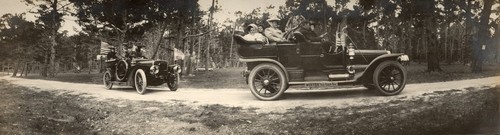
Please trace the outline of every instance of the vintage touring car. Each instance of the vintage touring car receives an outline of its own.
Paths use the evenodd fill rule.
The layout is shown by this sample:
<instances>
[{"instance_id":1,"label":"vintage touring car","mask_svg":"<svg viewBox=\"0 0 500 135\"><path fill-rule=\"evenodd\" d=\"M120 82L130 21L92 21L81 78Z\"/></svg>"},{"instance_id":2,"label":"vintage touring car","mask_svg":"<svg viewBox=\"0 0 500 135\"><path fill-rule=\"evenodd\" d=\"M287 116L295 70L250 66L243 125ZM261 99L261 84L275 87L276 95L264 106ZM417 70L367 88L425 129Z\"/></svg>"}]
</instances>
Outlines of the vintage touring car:
<instances>
[{"instance_id":1,"label":"vintage touring car","mask_svg":"<svg viewBox=\"0 0 500 135\"><path fill-rule=\"evenodd\" d=\"M165 61L160 60L140 59L134 59L130 60L126 59L122 59L120 60L111 60L105 61L110 65L107 69L103 76L103 80L104 84L107 89L111 89L114 84L125 84L131 86L140 94L145 94L147 86L159 86L166 83L168 87L171 91L176 91L178 87L178 76L181 71L180 67L175 64L170 65Z\"/></svg>"},{"instance_id":2,"label":"vintage touring car","mask_svg":"<svg viewBox=\"0 0 500 135\"><path fill-rule=\"evenodd\" d=\"M352 44L347 47L345 41L336 40L336 43L314 42L309 41L300 33L294 33L294 39L288 42L280 42L271 44L255 41L247 41L240 35L234 35L235 41L239 45L238 52L241 61L246 63L247 67L243 74L250 88L253 95L260 100L277 100L287 90L290 85L303 85L307 87L322 86L353 85L362 85L370 89L376 89L383 95L389 96L399 94L404 88L407 80L406 71L403 65L409 61L409 57L404 54L394 53L384 50L362 50L356 49Z\"/></svg>"}]
</instances>

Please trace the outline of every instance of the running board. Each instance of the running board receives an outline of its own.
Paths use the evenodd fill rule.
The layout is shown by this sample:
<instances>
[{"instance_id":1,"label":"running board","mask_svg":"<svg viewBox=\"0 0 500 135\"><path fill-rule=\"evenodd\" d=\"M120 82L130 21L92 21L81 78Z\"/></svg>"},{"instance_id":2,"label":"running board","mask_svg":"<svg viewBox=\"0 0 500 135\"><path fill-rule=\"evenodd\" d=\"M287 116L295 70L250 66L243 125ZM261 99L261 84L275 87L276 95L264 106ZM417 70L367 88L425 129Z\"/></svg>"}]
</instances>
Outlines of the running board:
<instances>
[{"instance_id":1,"label":"running board","mask_svg":"<svg viewBox=\"0 0 500 135\"><path fill-rule=\"evenodd\" d=\"M129 85L128 82L128 81L123 82L117 81L112 81L109 83L120 85Z\"/></svg>"},{"instance_id":2,"label":"running board","mask_svg":"<svg viewBox=\"0 0 500 135\"><path fill-rule=\"evenodd\" d=\"M289 85L304 85L302 86L306 89L319 89L339 87L337 86L341 85L350 84L354 84L355 82L354 80L351 80L347 81L315 81L297 82L289 82Z\"/></svg>"},{"instance_id":3,"label":"running board","mask_svg":"<svg viewBox=\"0 0 500 135\"><path fill-rule=\"evenodd\" d=\"M347 80L345 81L313 81L297 82L290 82L287 84L292 85L324 85L322 84L327 85L334 85L336 86L340 84L353 83L357 82L353 80Z\"/></svg>"}]
</instances>

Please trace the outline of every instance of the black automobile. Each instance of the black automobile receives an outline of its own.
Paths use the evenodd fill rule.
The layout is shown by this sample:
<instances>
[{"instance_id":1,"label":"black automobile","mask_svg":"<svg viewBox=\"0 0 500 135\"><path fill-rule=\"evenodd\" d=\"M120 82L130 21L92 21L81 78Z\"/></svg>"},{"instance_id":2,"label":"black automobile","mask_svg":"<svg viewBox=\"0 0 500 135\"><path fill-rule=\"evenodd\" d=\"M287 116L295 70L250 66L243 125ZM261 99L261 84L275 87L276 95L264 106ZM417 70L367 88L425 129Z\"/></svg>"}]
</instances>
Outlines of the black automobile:
<instances>
[{"instance_id":1,"label":"black automobile","mask_svg":"<svg viewBox=\"0 0 500 135\"><path fill-rule=\"evenodd\" d=\"M131 59L108 60L106 61L109 66L104 74L103 79L104 84L107 89L111 89L114 84L125 84L133 87L140 94L145 94L147 86L158 86L166 83L168 87L171 91L176 91L178 88L178 76L181 71L181 69L178 65L174 64L168 64L167 61L159 60L155 60L136 58L138 59Z\"/></svg>"},{"instance_id":2,"label":"black automobile","mask_svg":"<svg viewBox=\"0 0 500 135\"><path fill-rule=\"evenodd\" d=\"M410 60L406 54L394 53L384 50L362 50L358 49L352 44L347 46L345 42L337 40L336 43L320 42L312 42L308 40L300 33L294 33L294 39L288 42L280 42L271 44L255 41L247 41L240 35L234 35L235 41L239 45L238 52L241 62L246 62L247 68L243 73L253 95L260 100L274 100L279 98L287 90L290 85L303 85L310 88L318 86L325 87L344 85L362 85L370 89L375 89L383 95L389 96L399 94L404 88L407 80L406 69L402 66Z\"/></svg>"}]
</instances>

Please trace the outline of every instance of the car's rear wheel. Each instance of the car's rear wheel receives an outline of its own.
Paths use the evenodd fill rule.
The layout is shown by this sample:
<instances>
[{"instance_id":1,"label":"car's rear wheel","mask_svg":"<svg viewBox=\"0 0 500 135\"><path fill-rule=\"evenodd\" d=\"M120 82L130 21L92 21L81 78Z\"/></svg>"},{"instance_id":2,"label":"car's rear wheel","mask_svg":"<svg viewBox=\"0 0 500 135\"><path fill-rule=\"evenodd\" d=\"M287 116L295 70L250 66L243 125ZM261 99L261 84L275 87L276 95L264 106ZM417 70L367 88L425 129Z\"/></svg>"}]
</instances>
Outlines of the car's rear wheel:
<instances>
[{"instance_id":1,"label":"car's rear wheel","mask_svg":"<svg viewBox=\"0 0 500 135\"><path fill-rule=\"evenodd\" d=\"M142 69L138 69L135 74L134 79L135 88L137 92L138 93L142 95L143 94L146 92L147 82L146 76L145 72Z\"/></svg>"},{"instance_id":2,"label":"car's rear wheel","mask_svg":"<svg viewBox=\"0 0 500 135\"><path fill-rule=\"evenodd\" d=\"M389 96L398 94L404 89L406 82L406 71L403 66L399 63L395 61L385 61L378 65L374 72L373 77L374 86L382 95Z\"/></svg>"},{"instance_id":3,"label":"car's rear wheel","mask_svg":"<svg viewBox=\"0 0 500 135\"><path fill-rule=\"evenodd\" d=\"M275 100L277 99L283 94L287 87L287 84L284 72L277 66L273 64L265 63L263 64L258 65L250 72L248 80L251 91L254 96L259 99L268 101L269 100Z\"/></svg>"},{"instance_id":4,"label":"car's rear wheel","mask_svg":"<svg viewBox=\"0 0 500 135\"><path fill-rule=\"evenodd\" d=\"M110 90L108 89L112 89L113 83L111 81L111 76L112 78L110 71L106 71L103 76L103 82L106 88L106 89Z\"/></svg>"},{"instance_id":5,"label":"car's rear wheel","mask_svg":"<svg viewBox=\"0 0 500 135\"><path fill-rule=\"evenodd\" d=\"M171 78L167 81L167 85L170 90L172 91L176 91L178 88L178 86L179 74L175 73L172 77L173 78Z\"/></svg>"}]
</instances>

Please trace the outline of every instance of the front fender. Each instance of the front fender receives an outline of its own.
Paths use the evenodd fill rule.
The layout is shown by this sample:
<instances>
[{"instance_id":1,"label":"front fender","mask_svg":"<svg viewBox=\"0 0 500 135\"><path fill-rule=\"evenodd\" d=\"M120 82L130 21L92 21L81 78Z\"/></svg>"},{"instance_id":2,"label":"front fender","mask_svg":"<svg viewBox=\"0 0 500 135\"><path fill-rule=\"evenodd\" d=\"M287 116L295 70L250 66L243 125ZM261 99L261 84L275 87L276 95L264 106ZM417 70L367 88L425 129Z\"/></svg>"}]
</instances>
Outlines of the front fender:
<instances>
[{"instance_id":1,"label":"front fender","mask_svg":"<svg viewBox=\"0 0 500 135\"><path fill-rule=\"evenodd\" d=\"M284 66L280 63L277 61L273 59L265 58L258 58L248 59L240 58L239 61L248 63L251 62L265 62L272 63L277 65L281 68L285 75L286 80L288 83L289 79L289 75L287 71L286 71Z\"/></svg>"},{"instance_id":2,"label":"front fender","mask_svg":"<svg viewBox=\"0 0 500 135\"><path fill-rule=\"evenodd\" d=\"M371 79L366 77L370 77L372 73L378 65L384 61L388 60L399 61L397 62L401 62L403 61L399 58L402 56L406 56L406 55L401 53L398 53L394 54L387 54L381 55L377 57L369 63L367 69L360 75L364 78L369 79Z\"/></svg>"},{"instance_id":3,"label":"front fender","mask_svg":"<svg viewBox=\"0 0 500 135\"><path fill-rule=\"evenodd\" d=\"M385 55L381 55L377 57L369 63L369 68L373 66L374 64L376 68L376 64L377 66L379 62L380 63L384 60L388 60L386 59L397 61L399 56L403 55L405 54L383 54Z\"/></svg>"}]
</instances>

